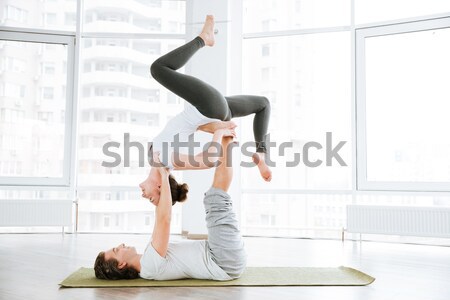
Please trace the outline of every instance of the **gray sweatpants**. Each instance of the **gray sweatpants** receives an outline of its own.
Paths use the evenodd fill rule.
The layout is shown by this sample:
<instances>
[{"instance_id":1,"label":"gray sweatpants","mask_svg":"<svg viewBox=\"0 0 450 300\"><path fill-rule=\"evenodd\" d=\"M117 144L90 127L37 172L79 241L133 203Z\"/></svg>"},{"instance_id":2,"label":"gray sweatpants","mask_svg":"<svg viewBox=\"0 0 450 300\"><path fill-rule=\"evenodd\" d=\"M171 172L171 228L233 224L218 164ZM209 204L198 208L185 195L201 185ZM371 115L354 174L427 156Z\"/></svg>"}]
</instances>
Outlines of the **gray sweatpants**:
<instances>
[{"instance_id":1,"label":"gray sweatpants","mask_svg":"<svg viewBox=\"0 0 450 300\"><path fill-rule=\"evenodd\" d=\"M212 259L232 278L239 278L245 269L247 255L244 248L244 244L238 226L238 221L232 207L232 201L230 195L223 190L212 187L205 193L204 202L206 217L206 221L208 232L208 238L207 245L211 253Z\"/></svg>"}]
</instances>

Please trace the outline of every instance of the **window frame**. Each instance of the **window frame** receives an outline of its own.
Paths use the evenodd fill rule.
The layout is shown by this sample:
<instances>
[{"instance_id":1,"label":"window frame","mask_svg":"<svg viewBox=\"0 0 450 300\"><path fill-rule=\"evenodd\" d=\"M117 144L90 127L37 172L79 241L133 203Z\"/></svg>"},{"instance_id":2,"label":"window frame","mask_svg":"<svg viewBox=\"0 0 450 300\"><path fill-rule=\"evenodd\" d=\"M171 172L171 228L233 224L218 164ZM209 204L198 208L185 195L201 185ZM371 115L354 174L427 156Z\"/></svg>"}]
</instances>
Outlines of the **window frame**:
<instances>
[{"instance_id":1,"label":"window frame","mask_svg":"<svg viewBox=\"0 0 450 300\"><path fill-rule=\"evenodd\" d=\"M412 21L388 25L384 25L356 28L356 47L355 51L356 57L356 63L355 72L357 80L355 85L356 101L356 126L357 130L356 143L357 190L362 191L415 191L438 192L450 192L450 183L446 182L424 182L388 181L369 181L367 178L367 147L366 114L365 82L366 78L365 69L365 38L372 37L396 34L409 33L437 29L450 28L450 17L439 17L431 19Z\"/></svg>"},{"instance_id":2,"label":"window frame","mask_svg":"<svg viewBox=\"0 0 450 300\"><path fill-rule=\"evenodd\" d=\"M67 66L65 114L64 143L64 150L63 171L61 177L22 177L0 176L0 186L39 186L70 187L72 168L71 162L73 158L72 148L74 141L72 134L75 119L74 118L73 104L75 100L74 87L75 43L75 34L73 33L48 31L34 32L30 30L19 28L2 27L0 30L0 40L23 42L30 42L65 45L67 46Z\"/></svg>"}]
</instances>

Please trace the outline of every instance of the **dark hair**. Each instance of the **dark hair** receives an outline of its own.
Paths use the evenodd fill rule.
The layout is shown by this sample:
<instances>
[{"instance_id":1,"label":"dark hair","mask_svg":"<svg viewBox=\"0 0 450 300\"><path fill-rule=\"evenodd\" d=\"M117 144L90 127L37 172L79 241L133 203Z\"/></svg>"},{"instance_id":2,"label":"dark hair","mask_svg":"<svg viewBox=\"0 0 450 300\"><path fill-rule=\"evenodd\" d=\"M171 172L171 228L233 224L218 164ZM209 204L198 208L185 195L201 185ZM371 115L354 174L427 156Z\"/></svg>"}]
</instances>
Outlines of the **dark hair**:
<instances>
[{"instance_id":1,"label":"dark hair","mask_svg":"<svg viewBox=\"0 0 450 300\"><path fill-rule=\"evenodd\" d=\"M101 251L98 255L95 261L94 268L96 278L103 279L115 280L122 279L135 279L140 277L138 271L131 267L127 267L120 269L118 267L118 262L116 259L112 258L108 260L105 259L105 252Z\"/></svg>"},{"instance_id":2,"label":"dark hair","mask_svg":"<svg viewBox=\"0 0 450 300\"><path fill-rule=\"evenodd\" d=\"M186 184L187 183L179 184L178 183L173 176L174 175L169 175L169 183L171 192L172 200L172 205L173 205L177 202L182 202L186 200L189 189L188 185Z\"/></svg>"}]
</instances>

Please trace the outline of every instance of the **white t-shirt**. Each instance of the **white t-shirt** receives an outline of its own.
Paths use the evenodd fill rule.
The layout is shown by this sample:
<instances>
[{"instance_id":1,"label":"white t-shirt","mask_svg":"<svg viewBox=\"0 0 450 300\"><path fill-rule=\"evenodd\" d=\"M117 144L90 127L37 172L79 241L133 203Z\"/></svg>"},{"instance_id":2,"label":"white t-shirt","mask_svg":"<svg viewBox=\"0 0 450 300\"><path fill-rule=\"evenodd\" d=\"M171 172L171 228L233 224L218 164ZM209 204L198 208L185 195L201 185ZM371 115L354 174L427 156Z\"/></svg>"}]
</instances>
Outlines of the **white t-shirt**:
<instances>
[{"instance_id":1,"label":"white t-shirt","mask_svg":"<svg viewBox=\"0 0 450 300\"><path fill-rule=\"evenodd\" d=\"M167 253L165 258L160 256L153 247L150 242L140 260L141 266L140 277L145 279L156 280L171 280L187 278L203 279L224 281L227 280L232 280L232 278L212 260L211 255L208 249L208 243L204 240L184 240L182 241L174 241L169 242Z\"/></svg>"},{"instance_id":2,"label":"white t-shirt","mask_svg":"<svg viewBox=\"0 0 450 300\"><path fill-rule=\"evenodd\" d=\"M190 135L194 133L199 126L209 123L219 121L221 120L206 117L197 110L194 106L189 103L185 103L185 109L170 120L169 120L164 128L153 140L153 152L160 152L159 158L162 164L171 169L173 169L173 154L176 149L180 153L187 153L187 148L183 148L173 149L172 144L175 140L176 135L179 134L179 142L187 142ZM196 147L193 154L199 153L201 149L200 147Z\"/></svg>"}]
</instances>

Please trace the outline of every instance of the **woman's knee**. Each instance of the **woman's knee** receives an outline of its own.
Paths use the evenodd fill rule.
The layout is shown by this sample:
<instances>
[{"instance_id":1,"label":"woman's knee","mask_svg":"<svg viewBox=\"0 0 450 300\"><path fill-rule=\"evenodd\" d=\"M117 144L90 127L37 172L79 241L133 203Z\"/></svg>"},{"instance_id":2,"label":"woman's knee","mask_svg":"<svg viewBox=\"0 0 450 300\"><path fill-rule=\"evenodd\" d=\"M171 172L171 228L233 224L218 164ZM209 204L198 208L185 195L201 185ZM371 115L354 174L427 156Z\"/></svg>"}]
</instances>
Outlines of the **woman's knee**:
<instances>
[{"instance_id":1,"label":"woman's knee","mask_svg":"<svg viewBox=\"0 0 450 300\"><path fill-rule=\"evenodd\" d=\"M158 61L157 59L155 62L154 61L150 67L150 74L151 74L153 78L158 78L159 75L161 70L163 67Z\"/></svg>"},{"instance_id":2,"label":"woman's knee","mask_svg":"<svg viewBox=\"0 0 450 300\"><path fill-rule=\"evenodd\" d=\"M238 278L243 274L246 268L247 262L247 256L245 252L244 253L244 254L236 260L236 265L235 272L233 273L231 277Z\"/></svg>"},{"instance_id":3,"label":"woman's knee","mask_svg":"<svg viewBox=\"0 0 450 300\"><path fill-rule=\"evenodd\" d=\"M261 98L262 107L263 105L264 109L269 110L271 109L271 105L269 99L267 97L263 96Z\"/></svg>"}]
</instances>

